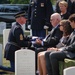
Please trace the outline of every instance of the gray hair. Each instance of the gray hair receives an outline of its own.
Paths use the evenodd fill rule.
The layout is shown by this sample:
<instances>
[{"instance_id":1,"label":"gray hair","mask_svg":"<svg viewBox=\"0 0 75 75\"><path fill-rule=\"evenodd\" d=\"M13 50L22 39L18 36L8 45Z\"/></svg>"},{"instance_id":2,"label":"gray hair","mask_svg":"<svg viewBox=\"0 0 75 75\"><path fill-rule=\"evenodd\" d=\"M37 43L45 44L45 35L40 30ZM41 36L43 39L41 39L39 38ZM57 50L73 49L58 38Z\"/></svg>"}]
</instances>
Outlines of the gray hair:
<instances>
[{"instance_id":1,"label":"gray hair","mask_svg":"<svg viewBox=\"0 0 75 75\"><path fill-rule=\"evenodd\" d=\"M54 18L59 20L60 22L61 20L61 15L58 13L54 13L50 16L53 17L54 17Z\"/></svg>"}]
</instances>

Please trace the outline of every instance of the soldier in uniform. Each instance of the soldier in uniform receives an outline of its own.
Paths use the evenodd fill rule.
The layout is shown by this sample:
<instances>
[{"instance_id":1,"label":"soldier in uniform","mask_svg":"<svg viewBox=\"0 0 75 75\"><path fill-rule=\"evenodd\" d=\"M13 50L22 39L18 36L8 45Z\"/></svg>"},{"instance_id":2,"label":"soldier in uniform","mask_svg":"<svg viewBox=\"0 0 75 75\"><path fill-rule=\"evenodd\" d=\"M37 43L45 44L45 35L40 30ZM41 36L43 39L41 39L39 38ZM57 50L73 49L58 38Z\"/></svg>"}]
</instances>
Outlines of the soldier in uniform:
<instances>
[{"instance_id":1,"label":"soldier in uniform","mask_svg":"<svg viewBox=\"0 0 75 75\"><path fill-rule=\"evenodd\" d=\"M14 65L15 59L14 61L15 55L15 51L21 49L23 47L30 47L31 45L31 43L30 38L26 37L24 37L24 33L22 27L21 26L26 23L27 18L26 20L25 16L25 12L20 12L15 15L16 22L12 27L9 34L8 41L8 42L5 47L5 52L4 57L7 58L5 59L10 61L10 65L11 67L0 66L0 69L8 71L13 71L14 73L15 69L15 65L14 67L15 63Z\"/></svg>"},{"instance_id":2,"label":"soldier in uniform","mask_svg":"<svg viewBox=\"0 0 75 75\"><path fill-rule=\"evenodd\" d=\"M53 12L53 8L51 3L50 0L30 0L30 2L28 10L28 17L29 25L31 25L32 32L32 36L45 37L46 35L46 30L44 28L45 25L49 27L51 31L52 27L50 23L50 16Z\"/></svg>"}]
</instances>

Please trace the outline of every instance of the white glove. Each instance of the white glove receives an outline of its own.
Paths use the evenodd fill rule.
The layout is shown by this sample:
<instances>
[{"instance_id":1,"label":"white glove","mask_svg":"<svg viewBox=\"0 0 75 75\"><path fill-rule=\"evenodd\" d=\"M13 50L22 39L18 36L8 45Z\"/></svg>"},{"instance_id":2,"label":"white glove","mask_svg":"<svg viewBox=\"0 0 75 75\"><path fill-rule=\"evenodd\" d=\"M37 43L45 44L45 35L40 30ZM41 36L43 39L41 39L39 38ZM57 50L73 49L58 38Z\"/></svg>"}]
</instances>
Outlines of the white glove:
<instances>
[{"instance_id":1,"label":"white glove","mask_svg":"<svg viewBox=\"0 0 75 75\"><path fill-rule=\"evenodd\" d=\"M31 29L31 25L28 25L28 29Z\"/></svg>"},{"instance_id":2,"label":"white glove","mask_svg":"<svg viewBox=\"0 0 75 75\"><path fill-rule=\"evenodd\" d=\"M45 25L44 28L44 29L48 29L49 27Z\"/></svg>"}]
</instances>

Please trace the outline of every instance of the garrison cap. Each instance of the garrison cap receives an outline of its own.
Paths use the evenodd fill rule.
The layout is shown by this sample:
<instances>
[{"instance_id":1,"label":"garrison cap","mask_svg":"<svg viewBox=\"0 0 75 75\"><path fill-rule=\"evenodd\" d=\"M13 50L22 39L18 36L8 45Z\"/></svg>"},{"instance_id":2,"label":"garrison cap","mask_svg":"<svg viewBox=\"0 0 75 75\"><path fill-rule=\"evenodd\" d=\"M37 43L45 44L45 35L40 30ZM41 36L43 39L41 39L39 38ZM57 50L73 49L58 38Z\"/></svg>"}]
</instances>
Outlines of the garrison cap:
<instances>
[{"instance_id":1,"label":"garrison cap","mask_svg":"<svg viewBox=\"0 0 75 75\"><path fill-rule=\"evenodd\" d=\"M16 18L21 17L22 16L26 18L25 15L26 17L26 12L23 11L19 12L13 16Z\"/></svg>"}]
</instances>

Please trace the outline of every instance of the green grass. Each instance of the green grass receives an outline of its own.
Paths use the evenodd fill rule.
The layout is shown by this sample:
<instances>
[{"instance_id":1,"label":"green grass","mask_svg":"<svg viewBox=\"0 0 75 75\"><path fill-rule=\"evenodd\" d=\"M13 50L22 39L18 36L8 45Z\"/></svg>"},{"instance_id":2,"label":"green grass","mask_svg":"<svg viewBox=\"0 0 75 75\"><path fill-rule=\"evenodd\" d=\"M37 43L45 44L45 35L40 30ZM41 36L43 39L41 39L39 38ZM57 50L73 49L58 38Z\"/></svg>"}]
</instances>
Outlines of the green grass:
<instances>
[{"instance_id":1,"label":"green grass","mask_svg":"<svg viewBox=\"0 0 75 75\"><path fill-rule=\"evenodd\" d=\"M8 66L10 65L7 63L8 61L3 58L3 65ZM4 45L3 44L3 37L4 36L0 35L0 44ZM4 49L3 51L3 57L4 55Z\"/></svg>"},{"instance_id":2,"label":"green grass","mask_svg":"<svg viewBox=\"0 0 75 75\"><path fill-rule=\"evenodd\" d=\"M3 44L3 35L0 35L0 43Z\"/></svg>"}]
</instances>

